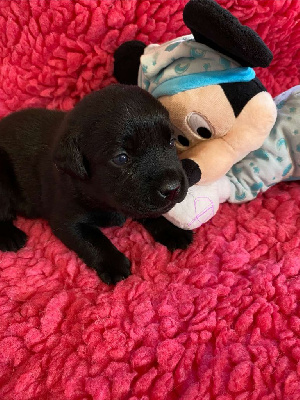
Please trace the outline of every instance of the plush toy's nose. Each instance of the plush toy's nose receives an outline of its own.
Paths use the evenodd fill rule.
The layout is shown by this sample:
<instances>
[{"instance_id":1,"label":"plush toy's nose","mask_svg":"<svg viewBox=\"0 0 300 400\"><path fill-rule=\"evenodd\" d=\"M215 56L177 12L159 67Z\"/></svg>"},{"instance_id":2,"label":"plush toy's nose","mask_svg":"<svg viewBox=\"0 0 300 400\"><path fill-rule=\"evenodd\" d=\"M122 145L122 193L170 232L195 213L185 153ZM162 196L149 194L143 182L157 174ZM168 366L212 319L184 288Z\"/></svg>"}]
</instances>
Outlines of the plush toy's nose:
<instances>
[{"instance_id":1,"label":"plush toy's nose","mask_svg":"<svg viewBox=\"0 0 300 400\"><path fill-rule=\"evenodd\" d=\"M158 191L159 195L164 199L166 199L170 201L173 201L175 197L179 194L181 187L180 183L177 181L173 181L175 182L169 182L161 186L161 187Z\"/></svg>"},{"instance_id":2,"label":"plush toy's nose","mask_svg":"<svg viewBox=\"0 0 300 400\"><path fill-rule=\"evenodd\" d=\"M182 165L185 172L187 176L189 184L190 187L194 185L200 181L201 177L201 172L200 168L197 163L190 159L183 159L182 161Z\"/></svg>"}]
</instances>

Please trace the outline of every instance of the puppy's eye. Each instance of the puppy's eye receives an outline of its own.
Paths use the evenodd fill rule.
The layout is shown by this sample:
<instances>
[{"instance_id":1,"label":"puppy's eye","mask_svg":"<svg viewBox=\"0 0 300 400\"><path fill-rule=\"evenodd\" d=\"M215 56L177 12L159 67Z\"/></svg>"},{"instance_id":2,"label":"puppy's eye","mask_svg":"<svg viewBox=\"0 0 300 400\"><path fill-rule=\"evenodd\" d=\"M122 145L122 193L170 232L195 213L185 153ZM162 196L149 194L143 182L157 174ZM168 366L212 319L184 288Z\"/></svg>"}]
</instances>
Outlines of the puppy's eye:
<instances>
[{"instance_id":1,"label":"puppy's eye","mask_svg":"<svg viewBox=\"0 0 300 400\"><path fill-rule=\"evenodd\" d=\"M203 139L210 139L212 136L212 130L208 123L207 122L202 116L195 112L191 112L187 117L187 122L189 126L195 134L199 137Z\"/></svg>"},{"instance_id":2,"label":"puppy's eye","mask_svg":"<svg viewBox=\"0 0 300 400\"><path fill-rule=\"evenodd\" d=\"M170 147L175 147L176 142L176 138L171 138L170 143Z\"/></svg>"},{"instance_id":3,"label":"puppy's eye","mask_svg":"<svg viewBox=\"0 0 300 400\"><path fill-rule=\"evenodd\" d=\"M126 164L129 160L129 158L127 154L123 153L121 154L120 154L113 158L113 162L117 165L120 166Z\"/></svg>"}]
</instances>

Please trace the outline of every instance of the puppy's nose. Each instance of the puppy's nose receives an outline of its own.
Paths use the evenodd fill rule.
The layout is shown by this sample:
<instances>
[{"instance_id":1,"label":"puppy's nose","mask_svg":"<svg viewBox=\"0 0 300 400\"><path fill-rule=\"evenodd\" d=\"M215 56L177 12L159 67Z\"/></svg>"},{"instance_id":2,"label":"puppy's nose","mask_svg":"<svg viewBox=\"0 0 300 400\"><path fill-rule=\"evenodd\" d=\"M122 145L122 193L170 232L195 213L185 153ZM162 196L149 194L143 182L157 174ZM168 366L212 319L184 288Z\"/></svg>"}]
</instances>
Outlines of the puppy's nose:
<instances>
[{"instance_id":1,"label":"puppy's nose","mask_svg":"<svg viewBox=\"0 0 300 400\"><path fill-rule=\"evenodd\" d=\"M174 200L175 197L179 194L180 190L181 187L179 182L174 182L172 183L167 183L161 186L161 187L158 191L159 195L164 199L166 199L170 201Z\"/></svg>"}]
</instances>

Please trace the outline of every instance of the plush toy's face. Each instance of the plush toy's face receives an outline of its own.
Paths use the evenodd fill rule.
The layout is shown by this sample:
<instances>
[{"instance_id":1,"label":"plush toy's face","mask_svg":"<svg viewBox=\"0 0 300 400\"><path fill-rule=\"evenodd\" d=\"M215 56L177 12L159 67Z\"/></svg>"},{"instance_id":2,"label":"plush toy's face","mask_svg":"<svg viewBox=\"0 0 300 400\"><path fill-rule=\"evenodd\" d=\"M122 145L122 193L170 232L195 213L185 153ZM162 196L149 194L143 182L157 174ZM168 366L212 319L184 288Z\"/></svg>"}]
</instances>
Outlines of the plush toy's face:
<instances>
[{"instance_id":1,"label":"plush toy's face","mask_svg":"<svg viewBox=\"0 0 300 400\"><path fill-rule=\"evenodd\" d=\"M201 171L201 178L199 184L208 184L225 175L232 166L252 151L260 147L274 125L276 117L276 108L270 95L255 76L254 67L268 67L273 58L272 53L258 35L250 28L241 24L238 20L214 0L189 0L184 8L183 15L184 24L190 29L192 35L184 36L163 44L147 46L141 42L135 41L125 43L116 51L114 71L116 77L120 82L140 85L161 101L169 112L171 120L177 133L177 147L181 159L191 159L194 171L199 167ZM190 182L198 182L193 179L189 177ZM200 174L198 169L196 179Z\"/></svg>"},{"instance_id":2,"label":"plush toy's face","mask_svg":"<svg viewBox=\"0 0 300 400\"><path fill-rule=\"evenodd\" d=\"M170 114L171 120L175 128L177 135L177 148L179 153L182 153L188 149L205 141L223 137L228 132L235 122L235 117L231 105L224 95L222 88L218 85L214 85L193 89L178 93L172 96L164 96L159 99L162 104L167 108Z\"/></svg>"},{"instance_id":3,"label":"plush toy's face","mask_svg":"<svg viewBox=\"0 0 300 400\"><path fill-rule=\"evenodd\" d=\"M239 114L235 116L233 108L220 85L212 85L181 92L171 96L164 96L158 99L168 110L176 132L178 153L181 159L191 159L199 165L202 174L200 184L206 184L212 182L226 174L233 164L245 157L250 152L260 147L270 132L276 120L276 107L270 94L266 92L261 92L255 95L245 106Z\"/></svg>"}]
</instances>

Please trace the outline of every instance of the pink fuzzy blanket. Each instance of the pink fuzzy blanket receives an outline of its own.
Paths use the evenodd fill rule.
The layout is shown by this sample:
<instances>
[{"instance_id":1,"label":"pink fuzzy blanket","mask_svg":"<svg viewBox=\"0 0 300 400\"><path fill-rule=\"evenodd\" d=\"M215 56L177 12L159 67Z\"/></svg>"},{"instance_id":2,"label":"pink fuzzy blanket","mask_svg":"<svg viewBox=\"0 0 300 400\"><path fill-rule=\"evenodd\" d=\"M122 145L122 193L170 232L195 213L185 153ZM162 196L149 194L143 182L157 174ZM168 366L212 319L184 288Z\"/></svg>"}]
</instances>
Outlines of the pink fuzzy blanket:
<instances>
[{"instance_id":1,"label":"pink fuzzy blanket","mask_svg":"<svg viewBox=\"0 0 300 400\"><path fill-rule=\"evenodd\" d=\"M278 185L251 203L240 206L225 204L211 221L196 231L194 243L189 250L171 253L155 242L138 223L128 221L123 228L106 229L105 234L133 261L133 276L114 287L108 287L70 251L55 238L44 221L18 220L18 225L30 236L27 246L17 253L0 254L0 400L232 400L300 400L300 278L300 186L296 183ZM85 94L113 82L112 73L113 51L124 41L137 38L146 42L162 42L189 32L182 23L182 9L187 0L0 0L0 115L29 106L69 109ZM260 34L274 53L274 61L267 70L257 70L258 74L273 96L299 83L300 68L300 0L218 0L222 4Z\"/></svg>"}]
</instances>

